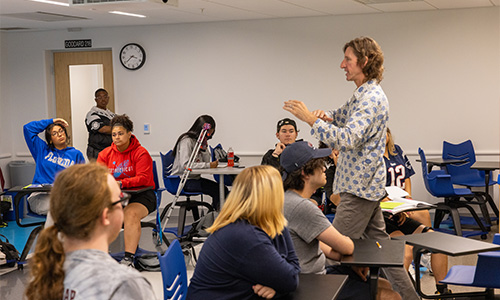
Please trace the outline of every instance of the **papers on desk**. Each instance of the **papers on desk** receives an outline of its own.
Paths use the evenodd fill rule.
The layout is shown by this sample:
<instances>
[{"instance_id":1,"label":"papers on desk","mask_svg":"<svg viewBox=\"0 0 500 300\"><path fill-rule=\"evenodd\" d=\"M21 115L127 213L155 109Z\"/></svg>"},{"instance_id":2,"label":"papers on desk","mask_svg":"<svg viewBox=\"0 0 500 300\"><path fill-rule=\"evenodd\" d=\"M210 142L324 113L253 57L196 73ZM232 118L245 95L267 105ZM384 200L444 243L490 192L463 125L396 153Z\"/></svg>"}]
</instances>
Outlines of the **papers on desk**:
<instances>
[{"instance_id":1,"label":"papers on desk","mask_svg":"<svg viewBox=\"0 0 500 300\"><path fill-rule=\"evenodd\" d=\"M48 187L52 187L52 184L30 184L22 188L24 189L37 188Z\"/></svg>"},{"instance_id":2,"label":"papers on desk","mask_svg":"<svg viewBox=\"0 0 500 300\"><path fill-rule=\"evenodd\" d=\"M407 211L436 208L434 207L436 206L426 202L403 198L409 195L407 192L400 188L395 186L385 187L388 194L388 198L392 200L389 201L380 202L381 210L395 214Z\"/></svg>"}]
</instances>

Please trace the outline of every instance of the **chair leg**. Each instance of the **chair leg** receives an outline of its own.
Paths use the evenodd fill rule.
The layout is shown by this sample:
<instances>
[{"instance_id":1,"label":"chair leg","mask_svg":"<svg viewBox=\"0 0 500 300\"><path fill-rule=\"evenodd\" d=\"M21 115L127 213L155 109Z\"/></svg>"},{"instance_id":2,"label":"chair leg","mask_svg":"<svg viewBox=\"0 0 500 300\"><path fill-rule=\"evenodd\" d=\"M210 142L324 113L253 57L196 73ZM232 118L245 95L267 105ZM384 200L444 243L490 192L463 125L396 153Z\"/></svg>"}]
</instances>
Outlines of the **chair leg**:
<instances>
[{"instance_id":1,"label":"chair leg","mask_svg":"<svg viewBox=\"0 0 500 300\"><path fill-rule=\"evenodd\" d=\"M474 197L475 198L477 199L477 203L478 203L482 214L485 222L486 222L487 225L491 226L492 224L491 219L489 215L489 212L487 207L486 202L481 195L475 194Z\"/></svg>"},{"instance_id":2,"label":"chair leg","mask_svg":"<svg viewBox=\"0 0 500 300\"><path fill-rule=\"evenodd\" d=\"M181 205L180 208L178 223L178 237L180 237L183 235L184 231L186 216L186 212L187 208L186 205Z\"/></svg>"},{"instance_id":3,"label":"chair leg","mask_svg":"<svg viewBox=\"0 0 500 300\"><path fill-rule=\"evenodd\" d=\"M468 205L461 205L461 207L464 207L469 210L469 211L473 217L480 228L480 229L482 232L486 232L488 231L479 217L472 207L471 207Z\"/></svg>"},{"instance_id":4,"label":"chair leg","mask_svg":"<svg viewBox=\"0 0 500 300\"><path fill-rule=\"evenodd\" d=\"M460 216L457 209L458 208L452 207L451 206L449 211L453 222L455 232L457 236L463 236L462 226L461 225Z\"/></svg>"},{"instance_id":5,"label":"chair leg","mask_svg":"<svg viewBox=\"0 0 500 300\"><path fill-rule=\"evenodd\" d=\"M439 228L440 225L443 219L445 214L445 210L444 210L437 208L435 212L434 221L434 228ZM439 208L439 205L438 206Z\"/></svg>"}]
</instances>

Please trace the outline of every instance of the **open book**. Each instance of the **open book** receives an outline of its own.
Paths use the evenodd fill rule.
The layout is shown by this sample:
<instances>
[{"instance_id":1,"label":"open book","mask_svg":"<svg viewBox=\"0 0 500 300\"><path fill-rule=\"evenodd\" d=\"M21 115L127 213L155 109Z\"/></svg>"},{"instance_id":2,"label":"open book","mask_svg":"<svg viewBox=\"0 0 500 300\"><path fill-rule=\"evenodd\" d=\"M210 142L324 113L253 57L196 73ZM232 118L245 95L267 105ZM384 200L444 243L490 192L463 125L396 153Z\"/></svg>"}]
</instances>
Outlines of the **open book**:
<instances>
[{"instance_id":1,"label":"open book","mask_svg":"<svg viewBox=\"0 0 500 300\"><path fill-rule=\"evenodd\" d=\"M402 212L416 210L429 209L437 207L432 204L426 202L403 198L409 195L407 192L400 188L395 186L391 186L385 188L388 194L388 198L392 200L390 201L380 202L380 205L383 211L389 212L395 214Z\"/></svg>"}]
</instances>

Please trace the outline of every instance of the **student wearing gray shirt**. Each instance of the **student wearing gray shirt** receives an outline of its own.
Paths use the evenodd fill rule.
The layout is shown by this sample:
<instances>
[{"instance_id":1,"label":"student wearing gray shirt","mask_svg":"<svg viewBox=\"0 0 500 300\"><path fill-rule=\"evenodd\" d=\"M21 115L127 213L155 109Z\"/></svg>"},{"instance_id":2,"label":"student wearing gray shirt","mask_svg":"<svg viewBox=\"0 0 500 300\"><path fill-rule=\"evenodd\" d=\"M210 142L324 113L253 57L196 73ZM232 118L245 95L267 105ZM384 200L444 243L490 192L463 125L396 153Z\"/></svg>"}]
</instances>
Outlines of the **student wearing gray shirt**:
<instances>
[{"instance_id":1,"label":"student wearing gray shirt","mask_svg":"<svg viewBox=\"0 0 500 300\"><path fill-rule=\"evenodd\" d=\"M314 149L310 143L304 142L296 142L285 149L282 154L280 163L283 169L285 196L284 214L287 219L290 233L301 268L301 273L336 274L347 274L349 277L346 284L339 294L339 299L368 299L370 295L370 287L366 277L368 268L364 268L337 266L326 266L327 262L326 258L339 261L342 255L348 255L353 253L354 245L351 239L337 231L310 198L316 189L326 184L325 163L324 157L330 155L332 149ZM393 291L388 281L379 279L377 299L392 300L401 300L400 295Z\"/></svg>"},{"instance_id":2,"label":"student wearing gray shirt","mask_svg":"<svg viewBox=\"0 0 500 300\"><path fill-rule=\"evenodd\" d=\"M150 283L136 270L120 265L109 256L109 244L117 238L123 223L123 207L128 204L129 196L121 192L119 186L106 167L93 163L89 164L74 165L60 172L51 191L50 211L55 224L46 228L39 235L35 252L30 262L32 278L25 292L27 300L58 299L70 299L74 300L93 299L156 299Z\"/></svg>"}]
</instances>

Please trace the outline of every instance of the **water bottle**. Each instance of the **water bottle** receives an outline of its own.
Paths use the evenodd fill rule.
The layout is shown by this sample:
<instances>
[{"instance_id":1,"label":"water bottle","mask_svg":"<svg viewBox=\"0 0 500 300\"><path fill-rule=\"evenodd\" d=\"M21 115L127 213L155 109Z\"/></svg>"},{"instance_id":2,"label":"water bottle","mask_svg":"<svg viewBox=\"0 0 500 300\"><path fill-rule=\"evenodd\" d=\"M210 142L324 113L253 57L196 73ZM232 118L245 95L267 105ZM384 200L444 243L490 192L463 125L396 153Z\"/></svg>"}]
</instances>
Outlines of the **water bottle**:
<instances>
[{"instance_id":1,"label":"water bottle","mask_svg":"<svg viewBox=\"0 0 500 300\"><path fill-rule=\"evenodd\" d=\"M229 167L233 167L234 165L234 152L231 146L228 150L227 155L227 162L228 160L227 165Z\"/></svg>"}]
</instances>

